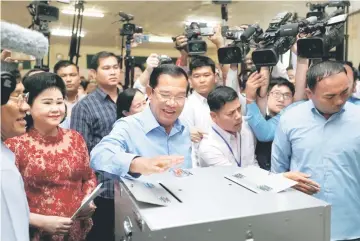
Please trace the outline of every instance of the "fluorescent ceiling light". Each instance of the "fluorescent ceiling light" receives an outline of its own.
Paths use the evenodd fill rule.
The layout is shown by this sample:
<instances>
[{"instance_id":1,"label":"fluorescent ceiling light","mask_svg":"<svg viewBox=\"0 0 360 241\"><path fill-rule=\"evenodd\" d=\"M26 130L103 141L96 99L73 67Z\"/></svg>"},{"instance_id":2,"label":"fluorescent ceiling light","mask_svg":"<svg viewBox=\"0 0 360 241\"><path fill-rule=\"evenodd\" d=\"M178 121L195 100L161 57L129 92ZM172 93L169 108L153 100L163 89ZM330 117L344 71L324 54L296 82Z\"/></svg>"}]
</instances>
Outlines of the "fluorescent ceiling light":
<instances>
[{"instance_id":1,"label":"fluorescent ceiling light","mask_svg":"<svg viewBox=\"0 0 360 241\"><path fill-rule=\"evenodd\" d=\"M165 43L171 43L173 42L171 37L167 36L159 36L149 35L149 42Z\"/></svg>"},{"instance_id":2,"label":"fluorescent ceiling light","mask_svg":"<svg viewBox=\"0 0 360 241\"><path fill-rule=\"evenodd\" d=\"M81 13L81 15L91 17L95 17L102 18L104 17L104 13L98 10L92 9L85 9L83 13ZM74 15L78 13L73 9L63 9L61 12L64 14Z\"/></svg>"},{"instance_id":3,"label":"fluorescent ceiling light","mask_svg":"<svg viewBox=\"0 0 360 241\"><path fill-rule=\"evenodd\" d=\"M54 29L51 29L51 35L57 36L61 36L68 37L72 36L72 31L68 29L63 29L58 28ZM86 32L82 31L80 35L82 37L84 37L86 34Z\"/></svg>"}]
</instances>

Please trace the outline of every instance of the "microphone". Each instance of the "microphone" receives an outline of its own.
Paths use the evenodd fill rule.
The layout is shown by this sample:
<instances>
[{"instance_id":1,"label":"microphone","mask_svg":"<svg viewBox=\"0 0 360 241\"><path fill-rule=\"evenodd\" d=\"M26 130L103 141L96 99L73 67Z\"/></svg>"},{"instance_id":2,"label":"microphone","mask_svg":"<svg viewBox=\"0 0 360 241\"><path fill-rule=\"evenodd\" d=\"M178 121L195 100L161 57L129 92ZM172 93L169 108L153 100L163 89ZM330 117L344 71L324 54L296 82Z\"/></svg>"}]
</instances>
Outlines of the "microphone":
<instances>
[{"instance_id":1,"label":"microphone","mask_svg":"<svg viewBox=\"0 0 360 241\"><path fill-rule=\"evenodd\" d=\"M49 43L48 39L41 33L36 31L25 28L15 24L8 23L4 21L1 21L1 45L3 49L8 49L16 52L20 52L29 55L36 57L34 58L42 59L48 53Z\"/></svg>"}]
</instances>

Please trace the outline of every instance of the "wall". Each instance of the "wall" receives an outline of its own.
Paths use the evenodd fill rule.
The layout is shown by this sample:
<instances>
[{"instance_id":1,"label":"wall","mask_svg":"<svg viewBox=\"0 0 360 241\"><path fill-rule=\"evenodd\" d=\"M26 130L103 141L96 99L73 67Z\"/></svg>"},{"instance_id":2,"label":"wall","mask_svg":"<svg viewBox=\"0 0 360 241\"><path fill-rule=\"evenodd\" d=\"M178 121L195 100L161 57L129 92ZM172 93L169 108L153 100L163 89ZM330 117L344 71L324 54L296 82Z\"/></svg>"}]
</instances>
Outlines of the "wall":
<instances>
[{"instance_id":1,"label":"wall","mask_svg":"<svg viewBox=\"0 0 360 241\"><path fill-rule=\"evenodd\" d=\"M352 61L354 63L354 67L358 68L360 61L360 11L357 11L357 12L349 16L348 21L348 28L349 40L348 45L349 43L348 50L348 60Z\"/></svg>"}]
</instances>

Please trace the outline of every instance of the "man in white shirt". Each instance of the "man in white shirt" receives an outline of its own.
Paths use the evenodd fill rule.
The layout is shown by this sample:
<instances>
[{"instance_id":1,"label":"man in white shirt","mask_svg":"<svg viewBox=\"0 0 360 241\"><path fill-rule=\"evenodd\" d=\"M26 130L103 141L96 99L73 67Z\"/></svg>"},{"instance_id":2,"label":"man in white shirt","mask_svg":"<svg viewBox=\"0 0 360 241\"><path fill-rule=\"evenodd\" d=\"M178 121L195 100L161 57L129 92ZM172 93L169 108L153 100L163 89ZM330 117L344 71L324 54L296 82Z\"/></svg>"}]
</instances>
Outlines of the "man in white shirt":
<instances>
[{"instance_id":1,"label":"man in white shirt","mask_svg":"<svg viewBox=\"0 0 360 241\"><path fill-rule=\"evenodd\" d=\"M24 187L23 180L15 164L15 156L3 143L6 139L24 134L25 132L26 121L24 119L26 112L30 110L30 107L27 103L27 95L23 93L24 87L20 78L16 81L14 72L10 74L1 71L1 162L0 166L1 186L1 219L0 240L25 241L29 241L29 209ZM2 71L6 62L2 62Z\"/></svg>"},{"instance_id":2,"label":"man in white shirt","mask_svg":"<svg viewBox=\"0 0 360 241\"><path fill-rule=\"evenodd\" d=\"M210 111L209 106L207 102L207 97L210 92L215 88L216 84L216 78L215 65L214 61L209 58L205 56L196 56L191 62L189 66L190 70L190 79L189 77L190 84L193 89L193 91L186 101L184 109L180 117L182 121L187 123L190 128L191 133L191 137L193 144L192 148L193 148L192 158L193 162L193 167L199 166L197 154L198 148L199 143L208 132L211 126Z\"/></svg>"},{"instance_id":3,"label":"man in white shirt","mask_svg":"<svg viewBox=\"0 0 360 241\"><path fill-rule=\"evenodd\" d=\"M61 77L64 81L66 85L66 89L67 95L65 102L66 106L66 117L64 121L59 126L63 128L70 129L70 122L72 109L78 101L79 101L85 96L79 96L78 91L81 81L79 71L79 67L70 61L68 60L61 60L55 64L54 68L54 72Z\"/></svg>"},{"instance_id":4,"label":"man in white shirt","mask_svg":"<svg viewBox=\"0 0 360 241\"><path fill-rule=\"evenodd\" d=\"M255 140L252 133L248 127L242 130L242 126L246 127L246 122L242 120L241 107L242 107L237 93L232 88L225 86L219 86L208 95L207 102L210 108L211 122L211 127L208 136L206 137L200 142L198 154L200 166L205 167L213 166L236 165L240 167L245 167L251 165L258 165L255 156Z\"/></svg>"}]
</instances>

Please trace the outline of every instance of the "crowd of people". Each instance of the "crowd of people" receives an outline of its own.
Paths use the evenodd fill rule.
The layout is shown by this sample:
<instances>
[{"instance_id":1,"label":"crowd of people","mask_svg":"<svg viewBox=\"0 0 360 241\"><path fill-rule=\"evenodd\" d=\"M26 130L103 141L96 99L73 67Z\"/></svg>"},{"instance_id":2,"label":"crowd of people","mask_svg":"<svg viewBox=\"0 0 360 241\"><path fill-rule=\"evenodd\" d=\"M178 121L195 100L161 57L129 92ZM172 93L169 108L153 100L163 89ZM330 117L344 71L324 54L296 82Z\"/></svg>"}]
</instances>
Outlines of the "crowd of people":
<instances>
[{"instance_id":1,"label":"crowd of people","mask_svg":"<svg viewBox=\"0 0 360 241\"><path fill-rule=\"evenodd\" d=\"M295 60L296 65L285 68L280 62L272 69L263 66L257 71L251 71L254 65L249 57L242 64L240 75L236 65L219 65L207 56L189 57L186 51L181 50L179 60L173 64L161 64L157 54L151 54L146 61L146 68L137 65L134 86L123 86L123 71L120 67L120 60L114 53L103 51L94 55L90 65L91 80L82 79L77 65L67 60L62 60L55 64L52 72L36 69L31 70L22 78L15 69L16 83L7 101L2 99L1 113L2 187L2 240L51 240L55 241L114 240L115 211L114 204L114 180L125 175L137 177L171 170L220 166L234 166L241 167L254 166L283 175L297 182L294 188L331 204L331 240L360 240L360 131L356 126L360 125L359 72L351 63L328 60L309 64L310 60L299 57ZM71 216L98 183L103 183L106 190L72 220ZM219 29L210 39L218 49L222 46L223 41ZM185 46L187 42L186 36L178 36L175 42L175 46ZM2 91L7 88L2 79Z\"/></svg>"}]
</instances>

